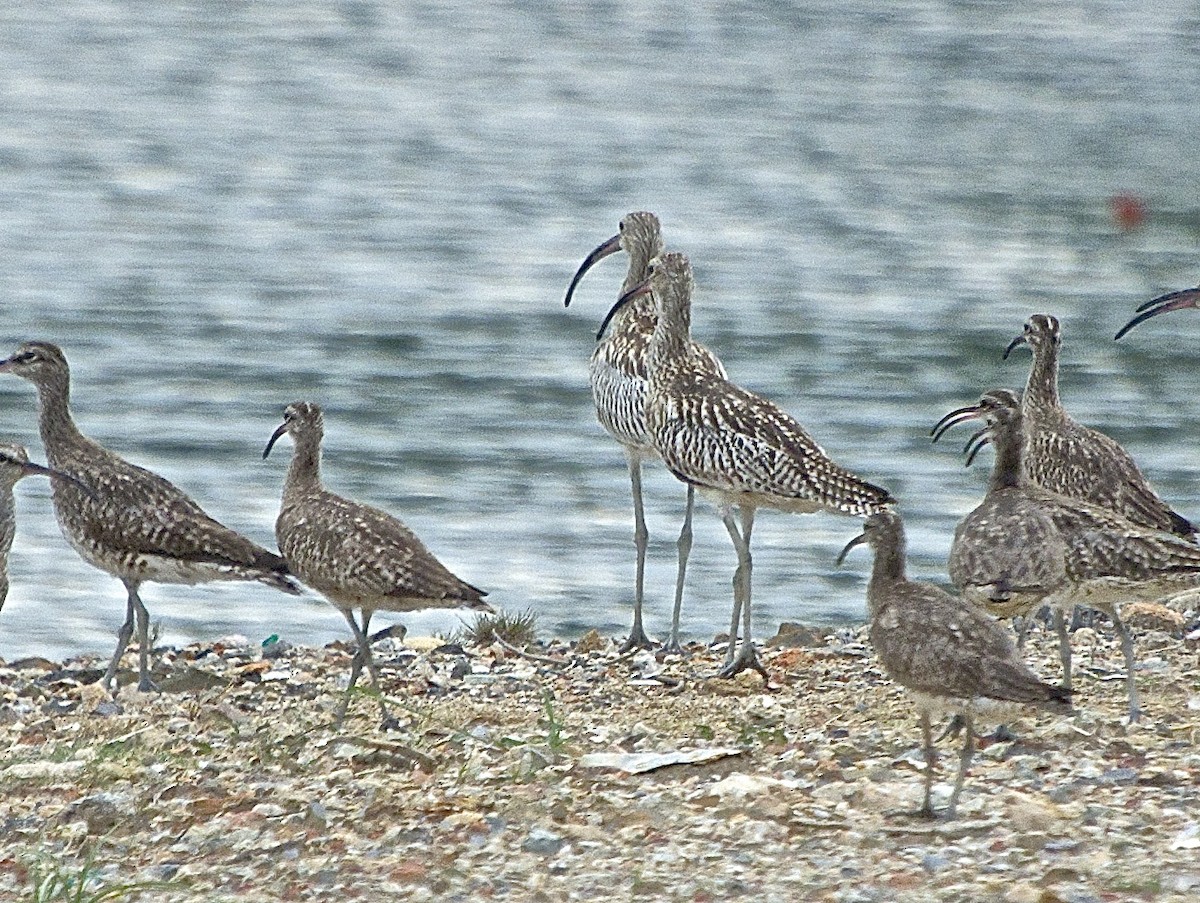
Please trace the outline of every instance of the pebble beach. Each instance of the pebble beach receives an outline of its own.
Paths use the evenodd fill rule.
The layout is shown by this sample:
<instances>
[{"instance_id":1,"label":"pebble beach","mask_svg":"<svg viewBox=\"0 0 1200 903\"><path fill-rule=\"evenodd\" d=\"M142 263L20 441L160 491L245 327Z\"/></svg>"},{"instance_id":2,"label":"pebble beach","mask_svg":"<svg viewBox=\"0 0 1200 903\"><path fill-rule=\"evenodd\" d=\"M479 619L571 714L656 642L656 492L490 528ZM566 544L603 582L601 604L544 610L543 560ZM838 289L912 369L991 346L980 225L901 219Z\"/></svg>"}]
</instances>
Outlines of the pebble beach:
<instances>
[{"instance_id":1,"label":"pebble beach","mask_svg":"<svg viewBox=\"0 0 1200 903\"><path fill-rule=\"evenodd\" d=\"M1120 651L1106 624L1076 630L1076 712L1067 718L1034 713L1009 725L1015 740L981 739L956 820L917 818L923 770L916 710L875 664L863 629L784 626L763 651L769 682L750 671L731 681L715 679L723 643L691 644L685 657L618 653L616 640L591 631L577 638L482 646L436 638L382 639L374 645L398 728L382 732L372 691L356 692L341 731L331 725L353 651L340 641L321 648L250 643L243 637L156 651L159 693L143 694L127 683L113 698L96 685L103 661L27 659L0 664L0 899L33 900L46 881L77 882L106 899L170 901L366 900L457 901L679 900L852 901L989 900L1025 903L1193 899L1200 890L1200 643L1195 613L1143 605L1133 612L1145 716L1137 725L1126 722ZM1035 671L1056 680L1057 650L1052 630L1033 629L1027 650ZM960 741L942 740L935 805L948 796Z\"/></svg>"}]
</instances>

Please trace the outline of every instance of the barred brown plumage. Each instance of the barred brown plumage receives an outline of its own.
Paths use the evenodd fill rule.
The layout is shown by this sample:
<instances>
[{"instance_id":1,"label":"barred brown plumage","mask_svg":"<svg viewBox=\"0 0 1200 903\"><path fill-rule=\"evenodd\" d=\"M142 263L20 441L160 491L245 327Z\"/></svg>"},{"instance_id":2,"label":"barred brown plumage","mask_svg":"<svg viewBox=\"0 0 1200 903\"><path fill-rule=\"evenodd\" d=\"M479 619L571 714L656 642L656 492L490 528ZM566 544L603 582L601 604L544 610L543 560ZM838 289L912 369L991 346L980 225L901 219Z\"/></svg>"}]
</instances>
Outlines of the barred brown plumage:
<instances>
[{"instance_id":1,"label":"barred brown plumage","mask_svg":"<svg viewBox=\"0 0 1200 903\"><path fill-rule=\"evenodd\" d=\"M751 574L750 540L756 508L765 507L798 514L826 510L863 516L879 512L895 501L886 490L867 482L834 463L797 422L771 402L732 383L699 361L690 341L690 314L693 283L690 263L684 255L668 251L649 265L648 278L621 295L614 311L651 292L659 313L648 358L647 431L657 451L672 474L715 500L740 561L734 579L734 607L724 676L731 676L748 667L762 671L751 639ZM734 656L740 615L743 642ZM734 507L740 512L740 529L733 515Z\"/></svg>"},{"instance_id":2,"label":"barred brown plumage","mask_svg":"<svg viewBox=\"0 0 1200 903\"><path fill-rule=\"evenodd\" d=\"M136 616L139 642L139 690L154 689L149 674L149 615L137 592L143 582L190 584L218 580L253 580L292 594L299 594L282 558L217 522L168 480L126 461L78 431L69 409L70 371L60 348L48 342L26 342L9 359L0 362L0 370L28 379L37 388L39 403L39 428L49 465L71 479L52 479L52 496L56 519L66 540L87 563L120 579L127 589L127 615L118 635L118 644L104 677L105 685L114 684L119 663L132 635Z\"/></svg>"},{"instance_id":3,"label":"barred brown plumage","mask_svg":"<svg viewBox=\"0 0 1200 903\"><path fill-rule=\"evenodd\" d=\"M621 651L654 646L643 627L644 575L648 533L645 523L641 484L641 465L644 460L658 456L646 431L645 410L648 353L657 318L654 301L647 296L624 306L616 316L605 320L589 362L589 374L597 416L602 426L624 448L632 487L635 523L636 570L633 626ZM634 212L622 218L618 233L593 250L578 268L568 288L564 304L569 305L575 289L583 275L599 261L621 249L626 252L630 262L619 295L643 280L649 261L663 251L660 223L654 213ZM691 521L694 504L694 488L688 484L685 517L678 542L678 568L671 630L665 649L672 652L680 652L679 629L685 574L692 541ZM696 366L723 378L725 371L714 353L696 342L691 343Z\"/></svg>"},{"instance_id":4,"label":"barred brown plumage","mask_svg":"<svg viewBox=\"0 0 1200 903\"><path fill-rule=\"evenodd\" d=\"M56 471L31 462L24 447L8 443L0 443L0 609L4 605L9 587L7 572L8 556L15 538L16 525L14 491L16 483L24 477L33 474L52 476L58 475Z\"/></svg>"},{"instance_id":5,"label":"barred brown plumage","mask_svg":"<svg viewBox=\"0 0 1200 903\"><path fill-rule=\"evenodd\" d=\"M1010 710L1029 705L1061 713L1070 712L1070 690L1044 683L1025 665L1007 631L982 610L929 583L910 581L905 574L906 546L902 518L895 511L884 511L866 518L863 533L848 543L837 560L840 565L851 548L863 542L869 544L875 557L867 591L870 640L886 674L910 693L919 709L926 763L924 797L921 814L934 817L931 799L935 756L930 721L933 714L948 712L962 717L966 735L955 785L948 804L948 815L953 818L974 748L974 715L1004 720Z\"/></svg>"},{"instance_id":6,"label":"barred brown plumage","mask_svg":"<svg viewBox=\"0 0 1200 903\"><path fill-rule=\"evenodd\" d=\"M1200 546L1173 534L1141 526L1105 508L1053 493L1030 482L1023 468L1022 414L1020 400L1009 389L985 392L978 403L949 413L934 429L935 441L955 424L981 418L987 426L969 442L990 443L995 447L995 460L984 500L960 522L950 551L949 577L969 600L1002 617L1028 616L1045 603L1055 608L1064 686L1071 686L1071 645L1061 613L1077 604L1107 613L1119 634L1126 663L1130 720L1139 718L1132 637L1119 616L1120 602L1158 599L1176 592L1200 588Z\"/></svg>"},{"instance_id":7,"label":"barred brown plumage","mask_svg":"<svg viewBox=\"0 0 1200 903\"><path fill-rule=\"evenodd\" d=\"M483 611L493 610L483 599L486 593L453 575L400 520L380 509L342 497L326 489L321 481L320 462L324 426L321 408L312 402L296 402L285 407L283 423L275 430L262 454L265 459L278 439L286 433L294 443L293 456L286 475L280 511L276 523L276 538L290 570L342 612L353 632L357 646L346 696L338 708L337 724L344 718L347 702L364 664L377 690L381 685L370 649L369 622L375 610L403 612L431 608L465 608ZM385 723L390 720L382 695L378 698ZM354 619L355 608L361 611L361 625Z\"/></svg>"},{"instance_id":8,"label":"barred brown plumage","mask_svg":"<svg viewBox=\"0 0 1200 903\"><path fill-rule=\"evenodd\" d=\"M1155 492L1127 451L1111 437L1076 422L1062 406L1058 388L1059 352L1062 344L1060 321L1048 314L1034 314L1027 320L1022 333L1011 341L1004 353L1005 359L1019 344L1027 344L1034 354L1022 402L1024 448L1023 461L1027 475L1035 484L1053 492L1108 508L1137 524L1194 539L1197 527L1169 507Z\"/></svg>"}]
</instances>

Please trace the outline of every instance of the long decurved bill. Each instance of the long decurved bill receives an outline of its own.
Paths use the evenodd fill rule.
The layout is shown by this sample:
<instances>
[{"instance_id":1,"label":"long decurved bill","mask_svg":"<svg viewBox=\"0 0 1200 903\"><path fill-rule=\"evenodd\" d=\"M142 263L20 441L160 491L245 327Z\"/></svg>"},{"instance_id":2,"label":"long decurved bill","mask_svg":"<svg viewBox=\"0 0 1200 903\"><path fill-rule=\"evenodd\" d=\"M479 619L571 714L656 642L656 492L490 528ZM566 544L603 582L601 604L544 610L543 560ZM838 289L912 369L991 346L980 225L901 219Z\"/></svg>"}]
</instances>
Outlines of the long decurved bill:
<instances>
[{"instance_id":1,"label":"long decurved bill","mask_svg":"<svg viewBox=\"0 0 1200 903\"><path fill-rule=\"evenodd\" d=\"M70 474L29 461L24 461L0 451L0 460L15 466L20 469L22 477L30 475L43 475L49 478L69 481L88 493L92 494L91 488L74 476Z\"/></svg>"},{"instance_id":2,"label":"long decurved bill","mask_svg":"<svg viewBox=\"0 0 1200 903\"><path fill-rule=\"evenodd\" d=\"M599 261L611 255L620 249L620 232L603 243L588 254L572 278L565 296L564 306L569 308L575 288L585 273Z\"/></svg>"},{"instance_id":3,"label":"long decurved bill","mask_svg":"<svg viewBox=\"0 0 1200 903\"><path fill-rule=\"evenodd\" d=\"M985 446L991 443L992 439L989 427L985 427L974 434L968 441L964 447L963 452L967 455L965 463L965 467L970 467L978 454Z\"/></svg>"},{"instance_id":4,"label":"long decurved bill","mask_svg":"<svg viewBox=\"0 0 1200 903\"><path fill-rule=\"evenodd\" d=\"M603 320L596 337L598 341L602 338L609 324L619 311L633 299L651 293L651 279L647 278L630 289L618 298Z\"/></svg>"},{"instance_id":5,"label":"long decurved bill","mask_svg":"<svg viewBox=\"0 0 1200 903\"><path fill-rule=\"evenodd\" d=\"M953 410L940 420L931 431L932 442L936 443L949 429L956 425L981 416L980 406L976 404Z\"/></svg>"},{"instance_id":6,"label":"long decurved bill","mask_svg":"<svg viewBox=\"0 0 1200 903\"><path fill-rule=\"evenodd\" d=\"M1144 303L1136 309L1139 313L1123 326L1114 336L1114 341L1119 339L1137 325L1151 318L1167 312L1188 308L1200 308L1200 287L1196 287L1163 295Z\"/></svg>"},{"instance_id":7,"label":"long decurved bill","mask_svg":"<svg viewBox=\"0 0 1200 903\"><path fill-rule=\"evenodd\" d=\"M850 540L842 550L837 557L835 564L840 567L843 563L848 553L855 547L867 541L867 532L863 533Z\"/></svg>"},{"instance_id":8,"label":"long decurved bill","mask_svg":"<svg viewBox=\"0 0 1200 903\"><path fill-rule=\"evenodd\" d=\"M274 445L287 431L287 423L285 422L278 427L273 433L268 442L262 454L264 461L268 457Z\"/></svg>"},{"instance_id":9,"label":"long decurved bill","mask_svg":"<svg viewBox=\"0 0 1200 903\"><path fill-rule=\"evenodd\" d=\"M1004 352L1002 358L1003 360L1007 360L1010 355L1015 348L1026 341L1024 333L1016 337L1009 343Z\"/></svg>"}]
</instances>

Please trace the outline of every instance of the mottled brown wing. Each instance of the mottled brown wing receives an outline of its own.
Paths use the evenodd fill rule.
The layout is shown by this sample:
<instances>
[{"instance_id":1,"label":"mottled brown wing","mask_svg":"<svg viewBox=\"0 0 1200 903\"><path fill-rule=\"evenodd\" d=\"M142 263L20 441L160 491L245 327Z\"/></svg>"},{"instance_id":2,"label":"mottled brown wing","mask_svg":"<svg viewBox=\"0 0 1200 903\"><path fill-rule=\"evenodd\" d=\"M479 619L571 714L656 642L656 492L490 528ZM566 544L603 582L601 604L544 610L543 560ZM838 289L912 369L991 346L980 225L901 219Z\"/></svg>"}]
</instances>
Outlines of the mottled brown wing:
<instances>
[{"instance_id":1,"label":"mottled brown wing","mask_svg":"<svg viewBox=\"0 0 1200 903\"><path fill-rule=\"evenodd\" d=\"M55 467L73 476L90 489L88 493L68 480L53 480L53 492L61 510L72 512L79 532L86 541L139 554L167 556L189 561L236 564L278 570L284 567L282 559L218 522L202 510L199 505L166 479L106 452L103 466L78 464L70 459L56 460Z\"/></svg>"},{"instance_id":2,"label":"mottled brown wing","mask_svg":"<svg viewBox=\"0 0 1200 903\"><path fill-rule=\"evenodd\" d=\"M337 596L379 600L379 607L388 607L386 599L401 603L421 601L425 607L455 606L478 601L486 593L459 579L435 558L416 535L395 517L375 507L350 501L327 491L309 497L304 504L282 509L276 529L281 550L294 572L317 591Z\"/></svg>"}]
</instances>

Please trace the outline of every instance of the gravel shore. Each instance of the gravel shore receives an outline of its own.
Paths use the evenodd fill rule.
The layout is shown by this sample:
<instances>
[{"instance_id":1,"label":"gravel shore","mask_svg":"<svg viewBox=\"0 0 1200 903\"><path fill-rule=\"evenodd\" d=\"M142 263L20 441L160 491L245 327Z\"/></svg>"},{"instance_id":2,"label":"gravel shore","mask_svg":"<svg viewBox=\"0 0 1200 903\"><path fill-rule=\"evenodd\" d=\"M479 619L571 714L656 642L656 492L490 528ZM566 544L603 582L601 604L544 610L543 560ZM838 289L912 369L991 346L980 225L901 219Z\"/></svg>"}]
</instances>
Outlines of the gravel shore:
<instances>
[{"instance_id":1,"label":"gravel shore","mask_svg":"<svg viewBox=\"0 0 1200 903\"><path fill-rule=\"evenodd\" d=\"M399 729L380 731L378 704L368 691L356 695L341 731L330 724L351 661L348 647L261 647L239 638L160 653L157 695L124 686L114 700L95 684L102 661L0 663L0 900L34 900L37 882L88 880L88 888L120 891L109 898L166 901L365 900L447 901L672 900L852 901L993 900L1026 903L1198 899L1200 890L1200 671L1195 635L1147 617L1138 633L1139 682L1146 712L1142 723L1126 725L1120 653L1107 626L1076 631L1077 713L1064 719L1035 713L1010 725L1018 740L981 743L955 821L918 818L923 766L915 710L873 661L862 630L782 632L765 654L770 683L750 672L732 681L712 680L722 649L693 645L687 658L617 654L614 642L596 635L534 644L523 656L497 643L485 648L385 639L374 645ZM1030 635L1030 662L1047 679L1057 679L1056 640L1040 627ZM935 802L947 798L957 762L957 740L942 742Z\"/></svg>"}]
</instances>

